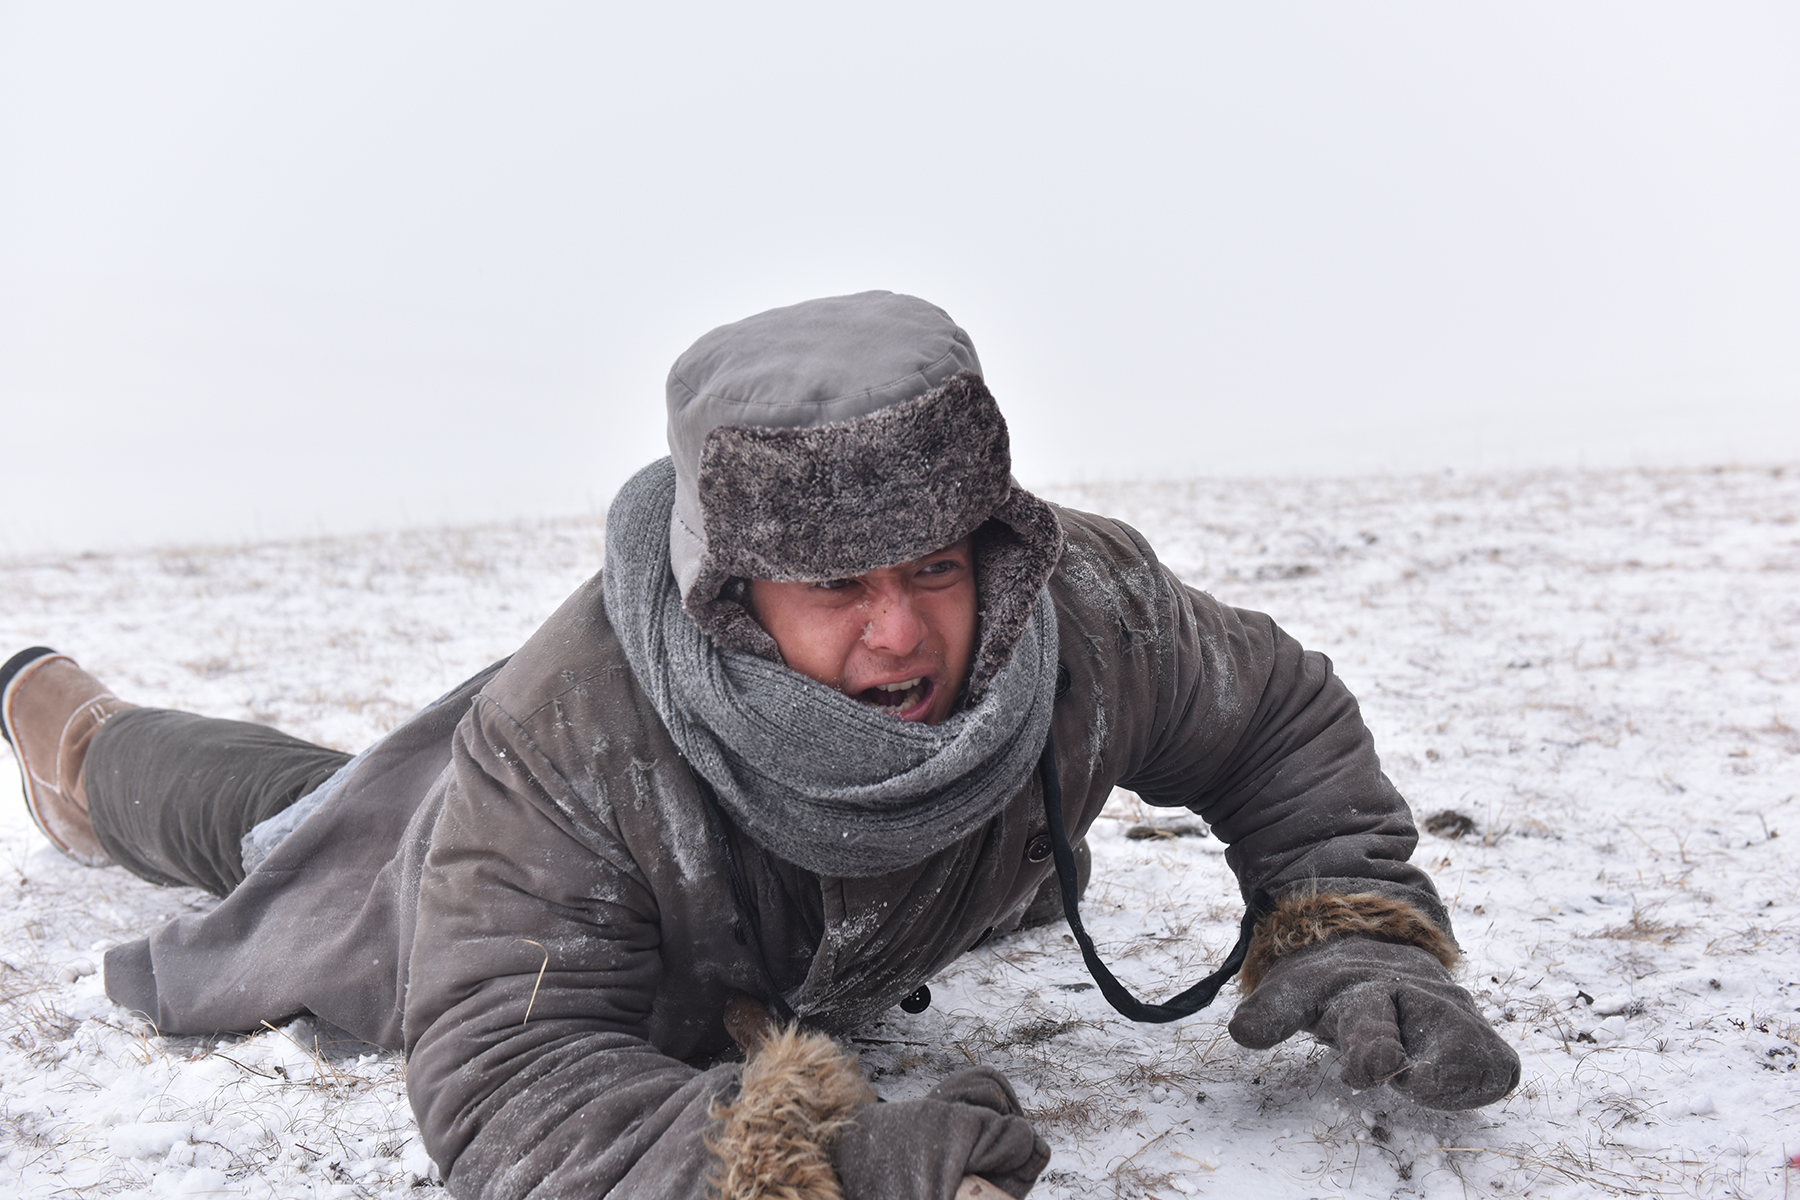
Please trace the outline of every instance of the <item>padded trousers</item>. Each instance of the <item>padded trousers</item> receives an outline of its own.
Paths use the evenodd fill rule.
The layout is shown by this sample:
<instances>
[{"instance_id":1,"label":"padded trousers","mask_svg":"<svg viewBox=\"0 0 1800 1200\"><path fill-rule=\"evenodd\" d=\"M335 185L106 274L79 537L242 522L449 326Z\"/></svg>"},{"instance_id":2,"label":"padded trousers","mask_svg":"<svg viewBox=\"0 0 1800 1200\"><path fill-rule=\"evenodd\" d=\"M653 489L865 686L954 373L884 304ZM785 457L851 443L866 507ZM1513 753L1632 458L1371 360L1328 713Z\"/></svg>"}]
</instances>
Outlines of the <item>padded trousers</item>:
<instances>
[{"instance_id":1,"label":"padded trousers","mask_svg":"<svg viewBox=\"0 0 1800 1200\"><path fill-rule=\"evenodd\" d=\"M353 756L256 724L203 717L174 710L138 707L118 712L95 734L82 769L91 822L99 844L116 862L142 878L161 884L199 887L222 898L244 880L241 840L251 828L313 791Z\"/></svg>"}]
</instances>

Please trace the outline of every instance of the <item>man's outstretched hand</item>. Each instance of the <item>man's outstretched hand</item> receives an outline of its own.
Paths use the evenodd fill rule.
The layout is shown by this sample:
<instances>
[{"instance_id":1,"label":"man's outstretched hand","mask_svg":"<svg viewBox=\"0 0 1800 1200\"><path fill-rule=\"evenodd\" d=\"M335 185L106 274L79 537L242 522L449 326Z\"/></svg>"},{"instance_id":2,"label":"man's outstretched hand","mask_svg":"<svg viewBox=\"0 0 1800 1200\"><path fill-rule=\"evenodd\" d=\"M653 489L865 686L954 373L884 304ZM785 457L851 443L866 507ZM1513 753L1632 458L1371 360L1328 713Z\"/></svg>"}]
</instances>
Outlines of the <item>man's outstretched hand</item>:
<instances>
[{"instance_id":1,"label":"man's outstretched hand","mask_svg":"<svg viewBox=\"0 0 1800 1200\"><path fill-rule=\"evenodd\" d=\"M997 1070L973 1066L950 1074L922 1097L864 1106L834 1144L834 1163L846 1200L941 1200L948 1197L976 1196L1007 1200L1025 1196L1050 1157L1049 1146L1024 1117L1010 1083Z\"/></svg>"},{"instance_id":2,"label":"man's outstretched hand","mask_svg":"<svg viewBox=\"0 0 1800 1200\"><path fill-rule=\"evenodd\" d=\"M1479 1013L1468 993L1453 982L1435 956L1415 946L1345 936L1304 948L1274 962L1255 991L1241 1002L1228 1027L1235 1041L1250 1048L1267 1049L1297 1032L1306 1031L1342 1053L1342 1078L1357 1091L1383 1082L1422 1105L1445 1110L1469 1109L1490 1103L1508 1094L1520 1080L1520 1059Z\"/></svg>"}]
</instances>

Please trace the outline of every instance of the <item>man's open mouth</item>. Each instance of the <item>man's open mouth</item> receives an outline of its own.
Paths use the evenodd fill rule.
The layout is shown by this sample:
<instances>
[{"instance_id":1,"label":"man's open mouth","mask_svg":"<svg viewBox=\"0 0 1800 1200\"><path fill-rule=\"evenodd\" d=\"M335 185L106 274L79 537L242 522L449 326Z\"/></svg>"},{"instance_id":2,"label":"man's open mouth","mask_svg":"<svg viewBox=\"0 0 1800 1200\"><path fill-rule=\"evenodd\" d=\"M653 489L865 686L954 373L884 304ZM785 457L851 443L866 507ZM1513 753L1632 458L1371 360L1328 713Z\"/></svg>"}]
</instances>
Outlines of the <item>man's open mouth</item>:
<instances>
[{"instance_id":1,"label":"man's open mouth","mask_svg":"<svg viewBox=\"0 0 1800 1200\"><path fill-rule=\"evenodd\" d=\"M907 680L870 687L857 694L856 698L861 702L887 710L904 719L916 719L926 711L935 691L935 685L929 677L917 677Z\"/></svg>"}]
</instances>

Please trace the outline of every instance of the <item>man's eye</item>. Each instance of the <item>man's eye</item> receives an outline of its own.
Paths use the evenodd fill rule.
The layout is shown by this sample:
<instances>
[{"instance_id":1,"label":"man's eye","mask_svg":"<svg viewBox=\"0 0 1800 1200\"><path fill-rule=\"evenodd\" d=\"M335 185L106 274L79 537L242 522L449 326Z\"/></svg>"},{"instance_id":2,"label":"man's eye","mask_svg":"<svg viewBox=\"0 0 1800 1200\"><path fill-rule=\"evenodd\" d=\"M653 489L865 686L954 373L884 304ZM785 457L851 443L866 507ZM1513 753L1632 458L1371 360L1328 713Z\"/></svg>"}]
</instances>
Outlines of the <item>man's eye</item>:
<instances>
[{"instance_id":1,"label":"man's eye","mask_svg":"<svg viewBox=\"0 0 1800 1200\"><path fill-rule=\"evenodd\" d=\"M856 581L849 579L836 579L832 580L820 581L812 585L816 589L828 591L840 591L850 587Z\"/></svg>"},{"instance_id":2,"label":"man's eye","mask_svg":"<svg viewBox=\"0 0 1800 1200\"><path fill-rule=\"evenodd\" d=\"M943 575L951 573L959 568L960 564L954 560L942 560L927 564L920 572L927 575Z\"/></svg>"}]
</instances>

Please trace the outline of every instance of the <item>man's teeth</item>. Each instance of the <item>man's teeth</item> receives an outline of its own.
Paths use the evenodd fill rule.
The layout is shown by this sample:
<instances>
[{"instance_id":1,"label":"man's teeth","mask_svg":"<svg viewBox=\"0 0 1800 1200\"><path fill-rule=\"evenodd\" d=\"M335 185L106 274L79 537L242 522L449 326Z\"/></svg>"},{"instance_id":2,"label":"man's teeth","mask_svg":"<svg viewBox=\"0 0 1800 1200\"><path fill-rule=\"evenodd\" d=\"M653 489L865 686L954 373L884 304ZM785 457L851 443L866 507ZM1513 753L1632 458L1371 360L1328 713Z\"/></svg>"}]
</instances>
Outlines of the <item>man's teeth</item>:
<instances>
[{"instance_id":1,"label":"man's teeth","mask_svg":"<svg viewBox=\"0 0 1800 1200\"><path fill-rule=\"evenodd\" d=\"M894 683L874 685L864 690L860 695L864 702L891 709L905 709L920 700L929 684L925 677L916 677L912 679Z\"/></svg>"}]
</instances>

